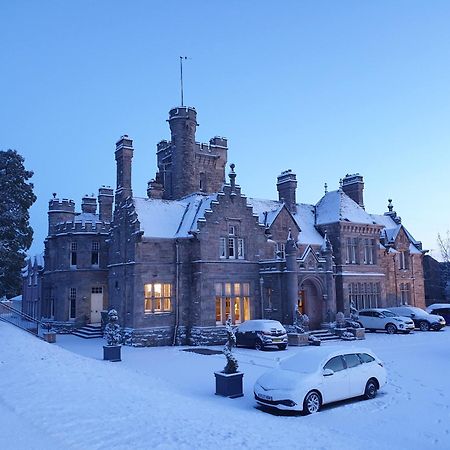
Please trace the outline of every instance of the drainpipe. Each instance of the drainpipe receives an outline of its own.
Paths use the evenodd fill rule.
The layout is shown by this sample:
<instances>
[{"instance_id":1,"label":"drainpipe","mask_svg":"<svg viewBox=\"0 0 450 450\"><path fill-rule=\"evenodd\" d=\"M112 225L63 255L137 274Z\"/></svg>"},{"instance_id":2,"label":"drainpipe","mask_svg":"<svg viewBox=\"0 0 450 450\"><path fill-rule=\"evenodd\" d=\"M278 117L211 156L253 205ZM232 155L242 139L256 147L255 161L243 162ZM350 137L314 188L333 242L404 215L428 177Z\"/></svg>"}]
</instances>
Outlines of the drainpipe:
<instances>
[{"instance_id":1,"label":"drainpipe","mask_svg":"<svg viewBox=\"0 0 450 450\"><path fill-rule=\"evenodd\" d=\"M412 291L413 297L413 306L416 306L416 301L415 284L414 265L414 259L412 255L410 255L411 265L412 284L413 292Z\"/></svg>"},{"instance_id":2,"label":"drainpipe","mask_svg":"<svg viewBox=\"0 0 450 450\"><path fill-rule=\"evenodd\" d=\"M398 304L398 293L397 278L396 259L396 255L394 252L393 257L394 275L395 290L396 300L396 305L398 306L402 306Z\"/></svg>"},{"instance_id":3,"label":"drainpipe","mask_svg":"<svg viewBox=\"0 0 450 450\"><path fill-rule=\"evenodd\" d=\"M260 277L260 289L261 307L261 318L264 319L264 301L263 290L264 282L263 277Z\"/></svg>"},{"instance_id":4,"label":"drainpipe","mask_svg":"<svg viewBox=\"0 0 450 450\"><path fill-rule=\"evenodd\" d=\"M175 313L175 324L174 329L173 340L172 345L175 346L176 344L176 339L179 326L179 270L180 263L179 254L179 240L177 239L175 240L176 254L176 277L175 300L176 304Z\"/></svg>"}]
</instances>

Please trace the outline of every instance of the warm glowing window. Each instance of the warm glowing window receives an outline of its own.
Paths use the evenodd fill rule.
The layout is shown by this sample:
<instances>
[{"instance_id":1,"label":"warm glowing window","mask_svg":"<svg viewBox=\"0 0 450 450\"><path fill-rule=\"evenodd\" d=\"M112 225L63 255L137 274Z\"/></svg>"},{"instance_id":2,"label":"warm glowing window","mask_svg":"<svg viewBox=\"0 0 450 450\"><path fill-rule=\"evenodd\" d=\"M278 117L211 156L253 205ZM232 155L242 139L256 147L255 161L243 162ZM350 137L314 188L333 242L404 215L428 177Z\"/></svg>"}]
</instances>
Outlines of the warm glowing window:
<instances>
[{"instance_id":1,"label":"warm glowing window","mask_svg":"<svg viewBox=\"0 0 450 450\"><path fill-rule=\"evenodd\" d=\"M153 313L170 312L172 309L172 288L170 283L153 283L149 284L144 284L144 307L145 313Z\"/></svg>"},{"instance_id":2,"label":"warm glowing window","mask_svg":"<svg viewBox=\"0 0 450 450\"><path fill-rule=\"evenodd\" d=\"M233 323L239 323L250 319L250 287L249 283L215 283L215 300L216 324L224 324L229 316L231 317Z\"/></svg>"}]
</instances>

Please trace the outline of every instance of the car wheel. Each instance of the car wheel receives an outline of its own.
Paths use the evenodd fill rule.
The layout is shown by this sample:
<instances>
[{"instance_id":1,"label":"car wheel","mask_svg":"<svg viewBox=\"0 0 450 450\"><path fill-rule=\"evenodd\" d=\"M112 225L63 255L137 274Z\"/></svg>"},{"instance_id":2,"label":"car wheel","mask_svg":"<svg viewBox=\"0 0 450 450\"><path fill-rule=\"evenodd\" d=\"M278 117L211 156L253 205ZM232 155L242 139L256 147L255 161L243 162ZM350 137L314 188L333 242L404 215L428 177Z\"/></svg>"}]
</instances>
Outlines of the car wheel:
<instances>
[{"instance_id":1,"label":"car wheel","mask_svg":"<svg viewBox=\"0 0 450 450\"><path fill-rule=\"evenodd\" d=\"M421 321L419 324L419 329L422 331L429 331L430 327L429 323L426 321Z\"/></svg>"},{"instance_id":2,"label":"car wheel","mask_svg":"<svg viewBox=\"0 0 450 450\"><path fill-rule=\"evenodd\" d=\"M320 394L316 391L310 391L306 396L303 403L303 412L306 414L312 414L318 412L321 406L322 402L322 400Z\"/></svg>"},{"instance_id":3,"label":"car wheel","mask_svg":"<svg viewBox=\"0 0 450 450\"><path fill-rule=\"evenodd\" d=\"M258 338L255 342L255 349L258 350L263 350L264 348L262 341L259 339Z\"/></svg>"},{"instance_id":4,"label":"car wheel","mask_svg":"<svg viewBox=\"0 0 450 450\"><path fill-rule=\"evenodd\" d=\"M287 348L287 344L279 344L278 347L280 350L285 350Z\"/></svg>"},{"instance_id":5,"label":"car wheel","mask_svg":"<svg viewBox=\"0 0 450 450\"><path fill-rule=\"evenodd\" d=\"M374 380L372 379L368 381L365 388L364 397L366 399L372 399L376 397L378 389L378 383Z\"/></svg>"},{"instance_id":6,"label":"car wheel","mask_svg":"<svg viewBox=\"0 0 450 450\"><path fill-rule=\"evenodd\" d=\"M395 334L397 331L397 329L395 325L390 323L386 325L386 332L389 334Z\"/></svg>"}]
</instances>

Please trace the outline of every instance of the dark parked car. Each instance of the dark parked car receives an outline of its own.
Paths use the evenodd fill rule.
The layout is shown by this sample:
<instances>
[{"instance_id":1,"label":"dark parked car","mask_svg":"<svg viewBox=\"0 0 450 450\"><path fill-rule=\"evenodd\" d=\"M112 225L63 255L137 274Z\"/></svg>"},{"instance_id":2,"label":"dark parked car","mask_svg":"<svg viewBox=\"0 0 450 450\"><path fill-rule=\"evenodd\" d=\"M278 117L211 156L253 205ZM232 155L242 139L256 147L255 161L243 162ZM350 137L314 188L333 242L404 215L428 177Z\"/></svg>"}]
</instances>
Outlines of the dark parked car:
<instances>
[{"instance_id":1,"label":"dark parked car","mask_svg":"<svg viewBox=\"0 0 450 450\"><path fill-rule=\"evenodd\" d=\"M442 316L429 314L429 313L420 308L411 306L403 305L404 306L388 308L389 310L399 315L404 317L408 317L412 319L414 323L416 328L418 328L422 331L426 331L433 330L437 331L446 326L446 322Z\"/></svg>"},{"instance_id":2,"label":"dark parked car","mask_svg":"<svg viewBox=\"0 0 450 450\"><path fill-rule=\"evenodd\" d=\"M276 346L281 350L287 349L288 341L287 334L285 329L280 322L273 320L267 320L261 319L259 320L248 320L238 326L235 332L237 346L241 346L252 347L261 350L269 346Z\"/></svg>"},{"instance_id":3,"label":"dark parked car","mask_svg":"<svg viewBox=\"0 0 450 450\"><path fill-rule=\"evenodd\" d=\"M440 304L433 304L427 307L426 310L429 313L434 315L438 315L443 317L448 325L450 325L450 304L448 303L444 303Z\"/></svg>"}]
</instances>

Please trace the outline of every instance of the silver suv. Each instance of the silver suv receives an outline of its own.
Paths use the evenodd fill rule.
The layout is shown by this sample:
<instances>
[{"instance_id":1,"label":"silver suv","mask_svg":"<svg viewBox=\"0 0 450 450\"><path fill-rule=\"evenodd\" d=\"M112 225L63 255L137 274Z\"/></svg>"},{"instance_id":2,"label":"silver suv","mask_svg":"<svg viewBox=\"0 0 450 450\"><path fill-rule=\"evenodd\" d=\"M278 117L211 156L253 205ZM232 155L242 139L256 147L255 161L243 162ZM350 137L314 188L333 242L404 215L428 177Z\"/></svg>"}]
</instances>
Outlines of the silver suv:
<instances>
[{"instance_id":1,"label":"silver suv","mask_svg":"<svg viewBox=\"0 0 450 450\"><path fill-rule=\"evenodd\" d=\"M374 308L372 309L367 309L361 310L360 309L358 323L369 331L384 330L389 334L394 334L398 332L409 333L414 330L415 326L413 321L408 318L399 316L399 315L387 309Z\"/></svg>"},{"instance_id":2,"label":"silver suv","mask_svg":"<svg viewBox=\"0 0 450 450\"><path fill-rule=\"evenodd\" d=\"M401 316L411 318L413 321L416 327L423 331L435 330L437 331L446 326L446 320L440 315L432 315L420 308L404 305L404 306L389 308L389 310Z\"/></svg>"}]
</instances>

